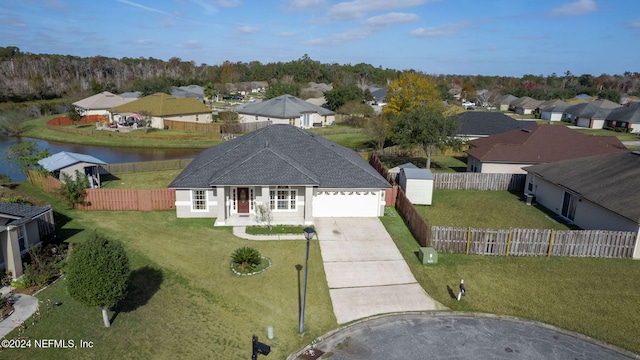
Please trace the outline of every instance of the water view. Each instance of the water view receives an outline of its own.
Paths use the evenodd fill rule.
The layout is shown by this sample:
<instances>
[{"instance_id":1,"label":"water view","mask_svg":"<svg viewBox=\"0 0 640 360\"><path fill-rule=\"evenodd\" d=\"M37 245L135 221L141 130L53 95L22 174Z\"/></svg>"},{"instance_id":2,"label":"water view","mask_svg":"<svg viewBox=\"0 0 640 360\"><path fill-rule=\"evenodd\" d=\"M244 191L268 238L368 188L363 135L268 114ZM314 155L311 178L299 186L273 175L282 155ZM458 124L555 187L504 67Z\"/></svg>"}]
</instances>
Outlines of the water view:
<instances>
[{"instance_id":1,"label":"water view","mask_svg":"<svg viewBox=\"0 0 640 360\"><path fill-rule=\"evenodd\" d=\"M53 142L23 137L22 138L4 137L0 136L0 174L9 175L12 181L23 181L27 178L20 172L17 166L6 161L3 151L12 145L21 141L35 141L38 145L39 149L47 148L51 154L63 151L85 154L93 156L107 163L119 163L187 158L195 157L203 149L181 149L151 148L105 147Z\"/></svg>"}]
</instances>

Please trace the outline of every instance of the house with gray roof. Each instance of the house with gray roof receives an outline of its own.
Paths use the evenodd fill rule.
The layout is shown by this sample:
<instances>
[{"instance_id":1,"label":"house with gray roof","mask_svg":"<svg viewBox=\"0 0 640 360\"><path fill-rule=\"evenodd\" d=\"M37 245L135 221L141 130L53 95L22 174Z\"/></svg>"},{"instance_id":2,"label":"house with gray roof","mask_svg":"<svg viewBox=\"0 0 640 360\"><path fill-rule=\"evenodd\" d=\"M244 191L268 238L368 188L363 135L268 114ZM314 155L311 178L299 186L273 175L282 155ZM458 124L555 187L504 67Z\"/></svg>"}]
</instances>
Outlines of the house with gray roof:
<instances>
[{"instance_id":1,"label":"house with gray roof","mask_svg":"<svg viewBox=\"0 0 640 360\"><path fill-rule=\"evenodd\" d=\"M510 103L510 107L518 114L533 114L534 110L538 108L543 101L538 100L528 97L522 97L515 100Z\"/></svg>"},{"instance_id":2,"label":"house with gray roof","mask_svg":"<svg viewBox=\"0 0 640 360\"><path fill-rule=\"evenodd\" d=\"M105 165L106 162L89 155L63 151L37 161L40 166L51 173L52 176L64 182L66 174L71 180L75 180L77 170L83 176L87 177L91 188L99 188L101 183L100 173L101 165Z\"/></svg>"},{"instance_id":3,"label":"house with gray roof","mask_svg":"<svg viewBox=\"0 0 640 360\"><path fill-rule=\"evenodd\" d=\"M640 235L640 192L638 191L640 175L640 151L624 151L526 167L527 176L526 192L534 196L538 203L566 220L584 229L614 230L635 232ZM640 258L639 240L636 238L633 258Z\"/></svg>"},{"instance_id":4,"label":"house with gray roof","mask_svg":"<svg viewBox=\"0 0 640 360\"><path fill-rule=\"evenodd\" d=\"M356 152L292 125L275 124L204 150L168 186L176 190L176 213L178 218L216 218L215 225L234 225L261 224L260 212L265 211L272 214L272 224L313 224L313 217L376 217L384 215L385 191L392 186Z\"/></svg>"},{"instance_id":5,"label":"house with gray roof","mask_svg":"<svg viewBox=\"0 0 640 360\"><path fill-rule=\"evenodd\" d=\"M55 230L53 213L51 207L41 207L16 204L0 203L0 267L6 271L10 271L14 280L23 274L22 257L28 250L31 245L35 245L41 242L41 239L50 234Z\"/></svg>"},{"instance_id":6,"label":"house with gray roof","mask_svg":"<svg viewBox=\"0 0 640 360\"><path fill-rule=\"evenodd\" d=\"M628 132L635 133L640 133L640 103L629 103L625 106L614 109L606 116L604 127L611 128L616 130L621 129Z\"/></svg>"},{"instance_id":7,"label":"house with gray roof","mask_svg":"<svg viewBox=\"0 0 640 360\"><path fill-rule=\"evenodd\" d=\"M262 102L251 103L245 104L235 109L239 117L239 123L252 123L267 122L270 124L284 124L293 125L297 127L306 128L330 125L335 124L335 112L290 95L281 95L281 96Z\"/></svg>"},{"instance_id":8,"label":"house with gray roof","mask_svg":"<svg viewBox=\"0 0 640 360\"><path fill-rule=\"evenodd\" d=\"M516 96L509 94L499 97L497 101L498 106L497 106L500 111L504 111L513 110L510 106L512 102L518 99Z\"/></svg>"},{"instance_id":9,"label":"house with gray roof","mask_svg":"<svg viewBox=\"0 0 640 360\"><path fill-rule=\"evenodd\" d=\"M570 106L564 111L563 118L568 121L573 122L576 126L595 129L602 129L606 119L613 109L619 108L622 106L606 99L602 99L586 103L582 103Z\"/></svg>"},{"instance_id":10,"label":"house with gray roof","mask_svg":"<svg viewBox=\"0 0 640 360\"><path fill-rule=\"evenodd\" d=\"M500 112L470 111L461 113L457 115L460 126L456 132L456 136L464 140L473 140L513 130L535 126L536 122L532 120L517 120Z\"/></svg>"}]
</instances>

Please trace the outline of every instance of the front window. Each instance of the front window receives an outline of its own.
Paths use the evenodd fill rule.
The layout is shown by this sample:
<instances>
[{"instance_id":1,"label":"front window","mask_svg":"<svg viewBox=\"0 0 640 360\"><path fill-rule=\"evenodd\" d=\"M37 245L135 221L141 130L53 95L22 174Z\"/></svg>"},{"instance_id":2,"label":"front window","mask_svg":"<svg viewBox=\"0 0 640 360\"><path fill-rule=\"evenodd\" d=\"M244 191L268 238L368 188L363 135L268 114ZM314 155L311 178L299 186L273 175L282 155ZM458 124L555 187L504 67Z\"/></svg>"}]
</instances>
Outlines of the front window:
<instances>
[{"instance_id":1,"label":"front window","mask_svg":"<svg viewBox=\"0 0 640 360\"><path fill-rule=\"evenodd\" d=\"M24 225L23 227L22 225L17 227L17 231L19 247L21 252L25 250L26 248L26 239L24 229Z\"/></svg>"},{"instance_id":2,"label":"front window","mask_svg":"<svg viewBox=\"0 0 640 360\"><path fill-rule=\"evenodd\" d=\"M195 210L206 210L206 190L193 190L192 193L192 209Z\"/></svg>"},{"instance_id":3,"label":"front window","mask_svg":"<svg viewBox=\"0 0 640 360\"><path fill-rule=\"evenodd\" d=\"M296 210L297 191L286 186L280 186L276 189L270 189L270 210Z\"/></svg>"},{"instance_id":4,"label":"front window","mask_svg":"<svg viewBox=\"0 0 640 360\"><path fill-rule=\"evenodd\" d=\"M576 197L571 194L565 191L564 195L562 208L561 215L570 220L574 220L575 216L576 206Z\"/></svg>"}]
</instances>

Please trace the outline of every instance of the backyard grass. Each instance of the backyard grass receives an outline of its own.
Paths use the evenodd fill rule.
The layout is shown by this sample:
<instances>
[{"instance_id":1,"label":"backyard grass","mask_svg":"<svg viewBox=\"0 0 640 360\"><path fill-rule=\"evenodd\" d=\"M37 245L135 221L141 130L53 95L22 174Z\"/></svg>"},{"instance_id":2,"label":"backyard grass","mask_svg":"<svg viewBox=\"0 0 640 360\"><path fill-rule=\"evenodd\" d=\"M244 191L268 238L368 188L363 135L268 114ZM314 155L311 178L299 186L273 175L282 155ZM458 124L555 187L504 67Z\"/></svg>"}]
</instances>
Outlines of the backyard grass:
<instances>
[{"instance_id":1,"label":"backyard grass","mask_svg":"<svg viewBox=\"0 0 640 360\"><path fill-rule=\"evenodd\" d=\"M62 232L72 242L82 241L93 228L123 242L132 260L133 269L131 296L120 304L120 308L110 329L103 328L99 309L83 307L67 295L64 278L37 296L41 301L59 301L64 304L47 311L35 325L29 325L25 333L30 339L74 339L77 344L80 339L94 342L93 349L29 350L2 350L0 356L17 359L96 358L174 358L178 355L185 358L245 359L251 355L251 335L255 334L272 348L271 358L281 359L337 326L330 300L318 243L311 242L304 335L298 335L299 274L295 265L304 263L305 241L249 241L233 237L230 227L213 228L213 219L176 219L174 211L141 212L73 211L43 194L56 208L60 206L61 216L67 221ZM259 275L238 277L230 269L231 253L241 246L252 246L272 260L272 267ZM275 339L269 341L266 336L266 327L274 326ZM30 194L38 193L33 187L24 186ZM15 330L6 338L16 338Z\"/></svg>"},{"instance_id":2,"label":"backyard grass","mask_svg":"<svg viewBox=\"0 0 640 360\"><path fill-rule=\"evenodd\" d=\"M105 176L102 180L102 188L113 189L144 189L165 188L181 173L182 169L175 169L171 170L167 170L129 173L118 173Z\"/></svg>"},{"instance_id":3,"label":"backyard grass","mask_svg":"<svg viewBox=\"0 0 640 360\"><path fill-rule=\"evenodd\" d=\"M632 133L618 132L610 130L602 129L594 129L580 128L574 130L584 134L598 136L613 136L617 137L621 141L638 141L639 139L637 135Z\"/></svg>"},{"instance_id":4,"label":"backyard grass","mask_svg":"<svg viewBox=\"0 0 640 360\"><path fill-rule=\"evenodd\" d=\"M523 228L533 228L567 230L567 226L552 219L542 207L526 205L521 199L519 195L505 191L444 190L434 190L433 195L433 202L431 206L415 206L418 211L426 220L429 225L457 227L487 228L494 229Z\"/></svg>"},{"instance_id":5,"label":"backyard grass","mask_svg":"<svg viewBox=\"0 0 640 360\"><path fill-rule=\"evenodd\" d=\"M640 285L640 261L625 259L609 259L554 257L505 257L439 253L437 265L422 265L417 256L419 245L408 230L402 219L393 208L388 207L382 221L394 240L417 280L431 297L455 311L470 311L515 316L539 321L583 334L640 354L640 343L637 337L640 332L640 310L637 299L637 289ZM457 295L457 288L461 278L465 280L467 295L459 302L453 299L449 293L447 286Z\"/></svg>"}]
</instances>

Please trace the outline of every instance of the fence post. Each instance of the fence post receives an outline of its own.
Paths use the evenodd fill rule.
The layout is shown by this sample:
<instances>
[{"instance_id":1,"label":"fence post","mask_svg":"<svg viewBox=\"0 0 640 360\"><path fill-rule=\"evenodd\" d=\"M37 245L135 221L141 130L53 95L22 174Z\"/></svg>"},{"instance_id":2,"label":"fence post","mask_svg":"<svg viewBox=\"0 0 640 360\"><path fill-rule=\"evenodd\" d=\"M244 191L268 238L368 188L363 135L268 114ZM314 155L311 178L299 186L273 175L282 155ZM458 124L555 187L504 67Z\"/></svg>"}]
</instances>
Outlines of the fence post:
<instances>
[{"instance_id":1,"label":"fence post","mask_svg":"<svg viewBox=\"0 0 640 360\"><path fill-rule=\"evenodd\" d=\"M469 253L470 248L471 232L470 227L468 227L467 236L466 254L467 256Z\"/></svg>"},{"instance_id":2,"label":"fence post","mask_svg":"<svg viewBox=\"0 0 640 360\"><path fill-rule=\"evenodd\" d=\"M514 229L510 228L508 237L508 241L506 249L506 255L504 256L508 257L510 252L510 248L512 237L513 230Z\"/></svg>"},{"instance_id":3,"label":"fence post","mask_svg":"<svg viewBox=\"0 0 640 360\"><path fill-rule=\"evenodd\" d=\"M555 231L553 228L550 233L549 244L548 255L546 256L551 257L553 242Z\"/></svg>"}]
</instances>

